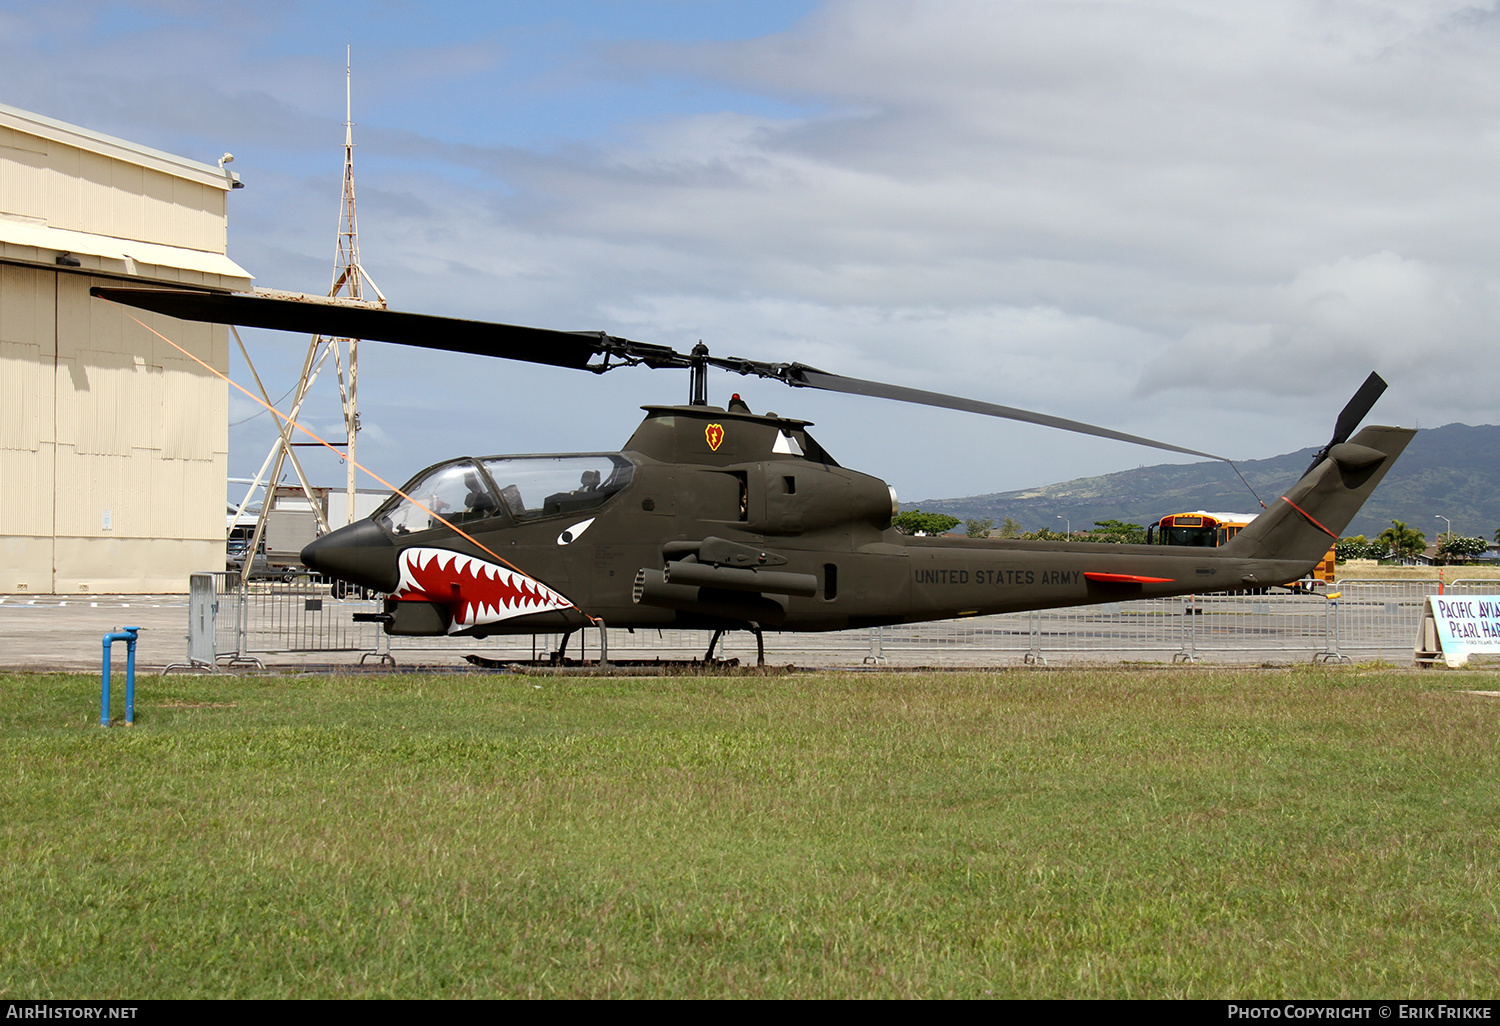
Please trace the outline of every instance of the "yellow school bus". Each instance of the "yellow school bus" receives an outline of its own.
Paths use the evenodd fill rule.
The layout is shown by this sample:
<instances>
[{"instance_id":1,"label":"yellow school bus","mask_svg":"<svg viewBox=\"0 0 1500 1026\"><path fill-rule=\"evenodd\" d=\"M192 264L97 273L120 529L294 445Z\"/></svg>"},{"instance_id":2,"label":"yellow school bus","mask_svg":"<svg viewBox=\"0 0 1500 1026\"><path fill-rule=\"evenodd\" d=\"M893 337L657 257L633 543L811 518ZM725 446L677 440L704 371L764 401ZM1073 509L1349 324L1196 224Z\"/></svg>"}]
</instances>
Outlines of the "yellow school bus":
<instances>
[{"instance_id":1,"label":"yellow school bus","mask_svg":"<svg viewBox=\"0 0 1500 1026\"><path fill-rule=\"evenodd\" d=\"M1200 510L1167 515L1148 527L1147 540L1150 544L1214 547L1222 546L1253 521L1258 514L1225 513ZM1310 576L1331 585L1335 578L1335 553L1332 546Z\"/></svg>"}]
</instances>

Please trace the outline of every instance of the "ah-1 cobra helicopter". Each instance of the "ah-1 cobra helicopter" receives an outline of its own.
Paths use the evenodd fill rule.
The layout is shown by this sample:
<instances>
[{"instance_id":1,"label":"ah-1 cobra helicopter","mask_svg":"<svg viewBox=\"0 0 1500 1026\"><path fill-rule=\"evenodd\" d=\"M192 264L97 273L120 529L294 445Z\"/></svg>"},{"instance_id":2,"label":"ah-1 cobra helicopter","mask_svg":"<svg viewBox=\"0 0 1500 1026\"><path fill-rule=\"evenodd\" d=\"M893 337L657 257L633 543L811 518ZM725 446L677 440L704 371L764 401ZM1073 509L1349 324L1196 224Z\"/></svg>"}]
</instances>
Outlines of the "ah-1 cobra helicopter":
<instances>
[{"instance_id":1,"label":"ah-1 cobra helicopter","mask_svg":"<svg viewBox=\"0 0 1500 1026\"><path fill-rule=\"evenodd\" d=\"M707 368L716 367L808 387L955 409L1034 423L1215 459L1211 454L1033 412L828 373L810 367L712 356L700 342L689 354L599 333L565 332L422 315L304 297L96 287L92 295L179 318L391 342L594 371L637 365L690 370L692 399L686 406L646 406L647 416L620 452L452 459L422 471L369 518L325 535L303 549L302 560L312 569L388 596L377 618L391 635L569 634L593 622L632 628L713 628L708 657L725 630L829 631L1073 605L1264 587L1297 580L1318 563L1416 433L1396 426L1355 429L1387 385L1373 372L1341 413L1332 438L1286 495L1220 548L908 537L894 530L895 491L877 478L841 467L807 432L808 421L752 413L736 394L725 409L707 405Z\"/></svg>"}]
</instances>

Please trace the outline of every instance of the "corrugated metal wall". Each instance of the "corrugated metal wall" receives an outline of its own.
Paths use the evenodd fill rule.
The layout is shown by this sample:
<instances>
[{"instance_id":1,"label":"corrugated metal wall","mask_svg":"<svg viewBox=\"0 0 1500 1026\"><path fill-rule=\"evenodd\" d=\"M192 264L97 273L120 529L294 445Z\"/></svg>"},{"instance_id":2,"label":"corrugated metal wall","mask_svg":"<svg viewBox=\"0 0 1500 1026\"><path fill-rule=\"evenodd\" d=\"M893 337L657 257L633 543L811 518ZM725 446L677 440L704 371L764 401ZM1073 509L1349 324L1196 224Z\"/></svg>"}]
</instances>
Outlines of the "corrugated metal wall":
<instances>
[{"instance_id":1,"label":"corrugated metal wall","mask_svg":"<svg viewBox=\"0 0 1500 1026\"><path fill-rule=\"evenodd\" d=\"M36 590L50 590L53 566L54 462L55 358L54 274L37 269L0 265L0 394L7 398L0 407L0 591L16 591L18 585L36 586Z\"/></svg>"},{"instance_id":2,"label":"corrugated metal wall","mask_svg":"<svg viewBox=\"0 0 1500 1026\"><path fill-rule=\"evenodd\" d=\"M223 565L227 460L227 385L134 322L123 309L89 298L88 287L108 281L42 267L0 264L0 593L185 592L190 572ZM0 126L0 212L36 220L50 227L221 253L225 252L225 190ZM220 372L228 368L228 329L132 312Z\"/></svg>"},{"instance_id":3,"label":"corrugated metal wall","mask_svg":"<svg viewBox=\"0 0 1500 1026\"><path fill-rule=\"evenodd\" d=\"M220 253L226 250L226 192L220 188L183 180L176 176L10 129L0 129L0 133L0 210L43 219L51 227Z\"/></svg>"}]
</instances>

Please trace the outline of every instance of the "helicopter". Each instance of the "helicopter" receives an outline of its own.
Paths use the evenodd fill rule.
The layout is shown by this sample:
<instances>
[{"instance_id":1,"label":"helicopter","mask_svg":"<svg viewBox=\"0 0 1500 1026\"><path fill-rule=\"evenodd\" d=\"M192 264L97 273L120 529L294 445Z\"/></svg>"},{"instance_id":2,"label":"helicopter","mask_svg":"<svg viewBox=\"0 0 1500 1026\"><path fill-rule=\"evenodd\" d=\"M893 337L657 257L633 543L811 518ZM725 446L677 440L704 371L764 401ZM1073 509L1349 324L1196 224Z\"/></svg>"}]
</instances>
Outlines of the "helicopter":
<instances>
[{"instance_id":1,"label":"helicopter","mask_svg":"<svg viewBox=\"0 0 1500 1026\"><path fill-rule=\"evenodd\" d=\"M563 640L584 626L711 629L708 660L725 630L753 631L764 659L763 631L823 632L1058 607L1276 586L1301 579L1324 555L1416 434L1411 428L1358 426L1388 386L1373 372L1338 416L1332 437L1293 487L1225 545L1215 548L906 536L891 526L898 509L895 491L879 478L840 466L797 419L752 411L736 393L723 408L707 403L707 370L714 367L803 387L895 400L1028 422L1213 459L1222 457L1041 413L824 372L808 366L715 356L700 342L688 353L597 332L568 332L411 313L265 290L242 293L95 286L93 296L178 318L397 343L602 373L619 366L688 369L691 391L687 405L648 405L641 425L619 451L453 458L420 471L370 517L322 536L301 551L303 564L349 585L384 594L382 612L364 615L392 635L484 637L495 634L563 634Z\"/></svg>"}]
</instances>

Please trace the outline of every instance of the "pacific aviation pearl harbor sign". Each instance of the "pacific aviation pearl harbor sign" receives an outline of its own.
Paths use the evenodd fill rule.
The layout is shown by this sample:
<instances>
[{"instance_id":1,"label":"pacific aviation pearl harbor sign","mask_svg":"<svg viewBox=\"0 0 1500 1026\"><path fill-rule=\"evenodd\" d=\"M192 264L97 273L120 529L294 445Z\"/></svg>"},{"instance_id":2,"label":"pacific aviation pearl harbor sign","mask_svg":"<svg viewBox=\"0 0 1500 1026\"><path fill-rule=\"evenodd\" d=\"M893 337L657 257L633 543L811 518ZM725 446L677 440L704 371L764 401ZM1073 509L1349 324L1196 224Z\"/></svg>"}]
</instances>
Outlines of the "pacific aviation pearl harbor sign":
<instances>
[{"instance_id":1,"label":"pacific aviation pearl harbor sign","mask_svg":"<svg viewBox=\"0 0 1500 1026\"><path fill-rule=\"evenodd\" d=\"M1482 596L1429 596L1420 627L1414 655L1418 662L1431 663L1441 659L1452 669L1465 665L1472 655L1500 657L1500 595Z\"/></svg>"}]
</instances>

